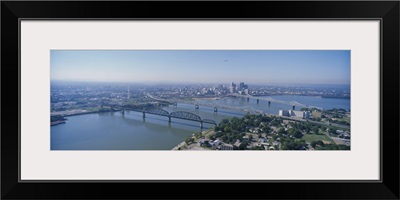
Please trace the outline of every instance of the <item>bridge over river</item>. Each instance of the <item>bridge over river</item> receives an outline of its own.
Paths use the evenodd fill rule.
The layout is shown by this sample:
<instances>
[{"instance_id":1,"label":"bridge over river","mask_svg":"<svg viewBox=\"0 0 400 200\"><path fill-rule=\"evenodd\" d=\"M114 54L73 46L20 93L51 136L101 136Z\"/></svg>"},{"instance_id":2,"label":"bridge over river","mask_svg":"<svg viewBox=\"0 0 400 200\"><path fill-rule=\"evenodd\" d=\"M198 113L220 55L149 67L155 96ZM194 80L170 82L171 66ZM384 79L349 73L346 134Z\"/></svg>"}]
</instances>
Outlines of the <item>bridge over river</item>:
<instances>
[{"instance_id":1,"label":"bridge over river","mask_svg":"<svg viewBox=\"0 0 400 200\"><path fill-rule=\"evenodd\" d=\"M177 106L177 103L180 103L191 104L195 106L195 109L199 109L199 106L213 107L214 108L214 112L218 112L218 109L223 109L228 110L253 114L261 114L265 113L261 110L257 110L253 108L249 107L244 107L230 106L213 103L199 102L194 102L179 100L167 100L158 98L151 95L147 93L147 96L152 99L157 101L164 102Z\"/></svg>"},{"instance_id":2,"label":"bridge over river","mask_svg":"<svg viewBox=\"0 0 400 200\"><path fill-rule=\"evenodd\" d=\"M199 116L190 112L182 111L169 112L163 109L159 108L138 108L130 106L129 106L107 105L113 108L117 108L122 111L123 115L126 111L133 111L140 112L143 114L143 118L145 118L146 114L150 114L168 117L168 122L171 123L171 119L173 118L186 120L200 122L200 128L203 128L203 123L204 123L216 125L218 124L213 120L209 119L203 119Z\"/></svg>"},{"instance_id":3,"label":"bridge over river","mask_svg":"<svg viewBox=\"0 0 400 200\"><path fill-rule=\"evenodd\" d=\"M258 104L259 100L266 101L268 101L269 105L272 101L273 102L286 105L290 105L294 107L295 106L311 108L316 108L320 110L323 110L323 108L315 106L302 104L298 102L294 101L289 101L291 102L285 101L274 99L271 97L260 97L249 95L250 94L244 95L234 94L230 94L227 96L238 97L247 98L247 100L252 99L256 99Z\"/></svg>"},{"instance_id":4,"label":"bridge over river","mask_svg":"<svg viewBox=\"0 0 400 200\"><path fill-rule=\"evenodd\" d=\"M167 100L158 98L153 96L148 93L147 92L147 96L152 99L163 102L169 103L175 105L178 103L192 104L196 106L195 107L197 110L199 105L210 107L214 107L214 111L218 111L218 108L220 108L233 111L243 112L253 114L261 114L265 113L261 110L257 110L253 108L247 106L243 107L232 106L222 105L214 103L196 102L184 101L177 99L179 100ZM291 105L295 110L295 106L311 108L316 108L320 110L323 110L323 108L315 106L302 104L298 102L294 101L290 101L290 102L274 99L270 97L260 97L249 95L230 94L226 96L247 98L247 100L252 99L256 99L258 104L259 100L266 101L267 101L269 105L273 102L286 105Z\"/></svg>"}]
</instances>

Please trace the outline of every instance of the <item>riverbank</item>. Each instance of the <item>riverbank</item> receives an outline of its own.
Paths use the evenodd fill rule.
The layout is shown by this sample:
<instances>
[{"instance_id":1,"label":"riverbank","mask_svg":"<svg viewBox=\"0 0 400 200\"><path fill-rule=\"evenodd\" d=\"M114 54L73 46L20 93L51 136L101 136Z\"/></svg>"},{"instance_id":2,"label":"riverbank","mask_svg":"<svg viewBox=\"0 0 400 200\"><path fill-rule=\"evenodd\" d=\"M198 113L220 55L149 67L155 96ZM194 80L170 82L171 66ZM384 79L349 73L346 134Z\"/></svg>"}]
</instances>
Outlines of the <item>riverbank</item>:
<instances>
[{"instance_id":1,"label":"riverbank","mask_svg":"<svg viewBox=\"0 0 400 200\"><path fill-rule=\"evenodd\" d=\"M180 143L170 150L210 150L200 147L197 146L197 140L193 134L192 138L194 139L194 142L189 145L184 141ZM214 130L212 129L209 129L202 131L202 136L209 137L211 135L215 134Z\"/></svg>"},{"instance_id":2,"label":"riverbank","mask_svg":"<svg viewBox=\"0 0 400 200\"><path fill-rule=\"evenodd\" d=\"M191 98L194 100L219 100L224 97L205 97L201 98L197 97L195 98Z\"/></svg>"},{"instance_id":3,"label":"riverbank","mask_svg":"<svg viewBox=\"0 0 400 200\"><path fill-rule=\"evenodd\" d=\"M184 141L182 142L177 145L172 149L170 150L181 150L186 144L186 142Z\"/></svg>"},{"instance_id":4,"label":"riverbank","mask_svg":"<svg viewBox=\"0 0 400 200\"><path fill-rule=\"evenodd\" d=\"M49 125L53 126L61 124L65 124L67 122L64 120L58 120L60 121L55 121L51 122L51 124Z\"/></svg>"},{"instance_id":5,"label":"riverbank","mask_svg":"<svg viewBox=\"0 0 400 200\"><path fill-rule=\"evenodd\" d=\"M53 116L58 116L56 115L63 116L71 116L84 114L88 114L97 112L99 111L92 111L81 109L76 109L72 110L60 111L55 112L51 112L50 115Z\"/></svg>"},{"instance_id":6,"label":"riverbank","mask_svg":"<svg viewBox=\"0 0 400 200\"><path fill-rule=\"evenodd\" d=\"M68 111L63 111L55 112L51 113L51 116L59 116L57 115L64 117L73 116L89 114L98 113L113 112L117 112L121 110L103 111L97 111L79 110L70 110ZM50 123L50 126L55 126L61 124L65 124L66 122L66 120L58 120Z\"/></svg>"}]
</instances>

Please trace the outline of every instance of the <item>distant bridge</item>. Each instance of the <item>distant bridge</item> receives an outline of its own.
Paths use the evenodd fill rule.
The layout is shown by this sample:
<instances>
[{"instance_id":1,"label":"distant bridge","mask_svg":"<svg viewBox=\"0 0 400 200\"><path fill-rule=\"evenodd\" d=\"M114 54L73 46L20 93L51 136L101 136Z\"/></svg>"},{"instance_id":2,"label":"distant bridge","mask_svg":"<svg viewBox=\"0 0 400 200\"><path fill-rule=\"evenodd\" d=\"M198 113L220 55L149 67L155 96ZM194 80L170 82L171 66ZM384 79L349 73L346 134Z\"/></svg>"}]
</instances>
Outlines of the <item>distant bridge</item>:
<instances>
[{"instance_id":1,"label":"distant bridge","mask_svg":"<svg viewBox=\"0 0 400 200\"><path fill-rule=\"evenodd\" d=\"M200 106L213 107L214 107L214 112L217 112L218 110L218 108L228 110L239 112L243 112L253 114L261 114L264 112L261 110L256 110L252 108L248 107L244 107L230 106L213 103L198 102L192 103L188 102L184 102L184 103L189 104L195 104L195 108Z\"/></svg>"},{"instance_id":2,"label":"distant bridge","mask_svg":"<svg viewBox=\"0 0 400 200\"><path fill-rule=\"evenodd\" d=\"M178 111L169 113L169 112L160 108L145 108L141 109L137 108L132 108L128 106L120 106L121 111L122 110L123 114L125 110L132 111L140 112L143 114L143 118L147 117L146 116L146 113L155 115L164 116L168 117L168 122L171 122L171 118L181 119L185 120L194 121L200 122L200 128L203 128L203 123L214 124L212 125L217 125L217 124L214 120L208 119L203 119L199 116L195 114L188 112L182 111Z\"/></svg>"},{"instance_id":3,"label":"distant bridge","mask_svg":"<svg viewBox=\"0 0 400 200\"><path fill-rule=\"evenodd\" d=\"M294 106L305 107L316 108L322 110L323 110L323 108L309 105L302 104L298 102L294 101L290 101L290 102L274 99L271 97L258 97L247 94L248 95L233 94L229 94L229 96L240 97L247 98L247 100L252 99L257 99L257 103L260 101L258 100L268 101L269 105L272 102L288 105Z\"/></svg>"},{"instance_id":4,"label":"distant bridge","mask_svg":"<svg viewBox=\"0 0 400 200\"><path fill-rule=\"evenodd\" d=\"M253 114L261 114L264 112L260 110L255 110L251 108L240 107L223 105L218 104L214 103L196 102L191 102L179 100L168 100L157 98L147 93L147 96L152 99L155 100L168 103L173 104L173 106L177 106L177 102L182 103L195 105L195 109L199 109L199 105L200 106L214 107L214 112L218 112L218 108L229 110L233 111L242 112Z\"/></svg>"}]
</instances>

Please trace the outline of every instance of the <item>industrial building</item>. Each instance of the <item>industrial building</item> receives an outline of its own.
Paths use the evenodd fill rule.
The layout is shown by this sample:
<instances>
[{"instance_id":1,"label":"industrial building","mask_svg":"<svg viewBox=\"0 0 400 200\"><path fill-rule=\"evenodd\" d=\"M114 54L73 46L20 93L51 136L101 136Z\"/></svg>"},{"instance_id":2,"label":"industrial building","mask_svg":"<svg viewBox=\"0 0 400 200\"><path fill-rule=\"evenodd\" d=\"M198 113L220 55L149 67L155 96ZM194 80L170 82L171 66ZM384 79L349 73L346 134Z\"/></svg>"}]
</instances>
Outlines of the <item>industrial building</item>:
<instances>
[{"instance_id":1,"label":"industrial building","mask_svg":"<svg viewBox=\"0 0 400 200\"><path fill-rule=\"evenodd\" d=\"M304 111L288 110L279 110L279 116L294 117L305 119L308 119L310 116L310 112L308 111Z\"/></svg>"}]
</instances>

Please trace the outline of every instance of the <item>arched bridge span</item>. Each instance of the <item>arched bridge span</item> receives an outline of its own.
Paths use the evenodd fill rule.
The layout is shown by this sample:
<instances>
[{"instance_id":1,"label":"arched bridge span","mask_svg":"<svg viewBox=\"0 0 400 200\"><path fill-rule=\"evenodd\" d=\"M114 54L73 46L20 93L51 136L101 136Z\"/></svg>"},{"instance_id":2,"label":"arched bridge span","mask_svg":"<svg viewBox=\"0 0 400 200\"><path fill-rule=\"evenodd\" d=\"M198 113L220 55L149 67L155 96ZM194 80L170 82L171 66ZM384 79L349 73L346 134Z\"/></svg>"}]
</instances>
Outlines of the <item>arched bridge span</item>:
<instances>
[{"instance_id":1,"label":"arched bridge span","mask_svg":"<svg viewBox=\"0 0 400 200\"><path fill-rule=\"evenodd\" d=\"M200 122L201 129L203 127L203 123L214 124L212 125L217 125L217 124L214 120L208 119L203 119L199 116L195 114L189 112L183 111L177 111L169 113L169 112L160 108L135 108L127 106L124 106L120 108L123 110L127 110L139 112L143 113L143 118L145 118L146 114L146 113L156 115L164 116L168 117L168 121L171 122L171 118L181 119L185 120L194 121Z\"/></svg>"}]
</instances>

